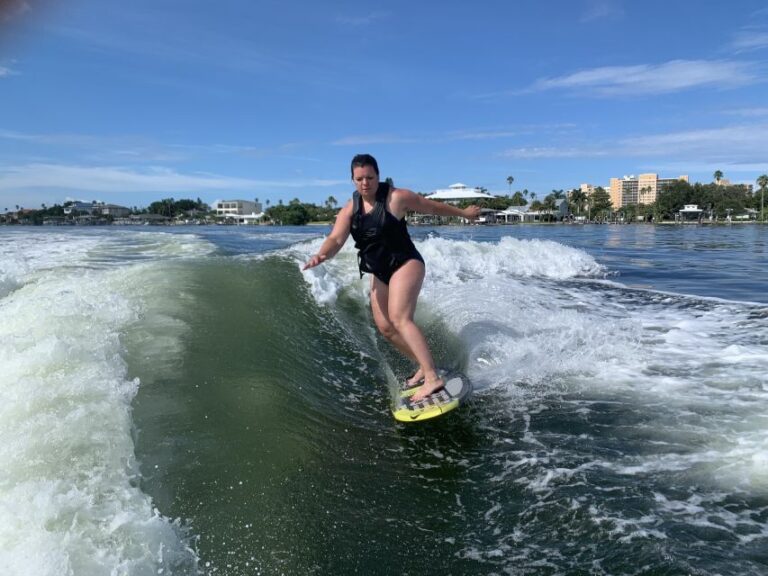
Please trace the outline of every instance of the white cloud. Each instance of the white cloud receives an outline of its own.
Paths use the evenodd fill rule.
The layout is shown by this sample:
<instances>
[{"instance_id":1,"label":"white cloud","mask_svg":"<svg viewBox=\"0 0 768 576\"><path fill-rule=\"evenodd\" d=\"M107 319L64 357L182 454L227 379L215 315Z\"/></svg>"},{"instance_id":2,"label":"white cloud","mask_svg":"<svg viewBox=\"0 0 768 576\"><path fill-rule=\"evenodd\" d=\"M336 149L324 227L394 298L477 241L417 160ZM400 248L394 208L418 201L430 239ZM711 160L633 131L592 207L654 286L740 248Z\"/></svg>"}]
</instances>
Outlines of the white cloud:
<instances>
[{"instance_id":1,"label":"white cloud","mask_svg":"<svg viewBox=\"0 0 768 576\"><path fill-rule=\"evenodd\" d=\"M576 125L569 123L538 124L520 125L505 129L492 129L482 128L450 131L442 133L435 133L418 136L403 136L392 134L379 134L348 136L336 140L330 143L337 146L361 146L383 144L438 144L459 141L480 141L518 137L528 135L547 133L559 133L572 131Z\"/></svg>"},{"instance_id":2,"label":"white cloud","mask_svg":"<svg viewBox=\"0 0 768 576\"><path fill-rule=\"evenodd\" d=\"M341 24L358 27L369 26L378 22L384 19L388 16L388 13L381 11L375 11L366 15L352 16L345 15L336 17L336 21Z\"/></svg>"},{"instance_id":3,"label":"white cloud","mask_svg":"<svg viewBox=\"0 0 768 576\"><path fill-rule=\"evenodd\" d=\"M757 117L768 116L768 107L754 107L750 108L746 108L736 109L724 112L725 114L741 116L746 117Z\"/></svg>"},{"instance_id":4,"label":"white cloud","mask_svg":"<svg viewBox=\"0 0 768 576\"><path fill-rule=\"evenodd\" d=\"M764 173L768 172L768 161L753 163L727 162L718 161L702 162L693 161L679 162L668 162L663 161L650 163L640 169L642 171L673 174L689 174L696 173L710 175L716 170L720 170L724 172L725 176L734 183L754 184L754 179L751 179L752 175ZM734 174L749 174L748 178L740 177L738 181L735 179Z\"/></svg>"},{"instance_id":5,"label":"white cloud","mask_svg":"<svg viewBox=\"0 0 768 576\"><path fill-rule=\"evenodd\" d=\"M768 31L744 30L737 33L731 45L732 49L738 52L743 52L761 49L764 48L768 48Z\"/></svg>"},{"instance_id":6,"label":"white cloud","mask_svg":"<svg viewBox=\"0 0 768 576\"><path fill-rule=\"evenodd\" d=\"M18 75L18 72L6 66L0 66L0 78L14 76L14 75Z\"/></svg>"},{"instance_id":7,"label":"white cloud","mask_svg":"<svg viewBox=\"0 0 768 576\"><path fill-rule=\"evenodd\" d=\"M764 165L768 156L768 141L764 136L768 128L768 124L727 126L718 128L684 131L629 137L610 142L594 143L583 146L560 146L522 147L501 152L501 157L533 159L558 158L630 157L663 158L670 162L693 163L718 163L747 166L754 165Z\"/></svg>"},{"instance_id":8,"label":"white cloud","mask_svg":"<svg viewBox=\"0 0 768 576\"><path fill-rule=\"evenodd\" d=\"M616 95L634 95L670 93L705 86L712 86L720 88L734 88L756 83L762 79L753 63L724 60L705 61L701 60L674 60L657 65L645 64L630 66L614 66L593 68L558 77L538 79L528 91L540 91L558 89L576 90L605 96Z\"/></svg>"},{"instance_id":9,"label":"white cloud","mask_svg":"<svg viewBox=\"0 0 768 576\"><path fill-rule=\"evenodd\" d=\"M623 5L615 0L591 0L588 4L586 9L581 18L581 22L590 22L598 20L622 18L624 15Z\"/></svg>"},{"instance_id":10,"label":"white cloud","mask_svg":"<svg viewBox=\"0 0 768 576\"><path fill-rule=\"evenodd\" d=\"M106 193L127 192L197 193L218 190L227 191L252 190L264 187L277 188L296 188L312 186L335 186L347 182L336 180L311 179L272 181L249 179L202 173L184 174L166 168L158 167L142 170L111 166L99 167L40 163L0 168L0 190L13 191L42 188L75 190L79 192L102 192Z\"/></svg>"},{"instance_id":11,"label":"white cloud","mask_svg":"<svg viewBox=\"0 0 768 576\"><path fill-rule=\"evenodd\" d=\"M477 141L514 137L526 132L520 131L498 131L490 130L486 131L482 130L476 131L462 131L449 133L446 137L447 140L452 141L472 140Z\"/></svg>"},{"instance_id":12,"label":"white cloud","mask_svg":"<svg viewBox=\"0 0 768 576\"><path fill-rule=\"evenodd\" d=\"M255 158L273 157L299 160L307 162L318 162L318 159L295 155L294 150L299 150L305 145L301 143L288 143L269 148L259 148L252 146L214 143L210 144L166 144L146 137L130 135L101 135L70 133L27 133L0 129L0 140L8 140L26 144L47 146L57 150L63 150L66 154L64 161L103 165L116 163L120 164L136 160L144 163L167 164L216 155Z\"/></svg>"},{"instance_id":13,"label":"white cloud","mask_svg":"<svg viewBox=\"0 0 768 576\"><path fill-rule=\"evenodd\" d=\"M696 160L751 163L768 156L768 143L763 135L768 126L750 125L739 125L710 129L694 130L628 138L619 142L619 151L623 150L628 155L636 155L663 156Z\"/></svg>"},{"instance_id":14,"label":"white cloud","mask_svg":"<svg viewBox=\"0 0 768 576\"><path fill-rule=\"evenodd\" d=\"M567 158L606 156L609 153L605 150L602 150L591 147L559 147L555 146L549 147L524 147L506 150L500 153L499 156L507 158L528 159L555 158Z\"/></svg>"},{"instance_id":15,"label":"white cloud","mask_svg":"<svg viewBox=\"0 0 768 576\"><path fill-rule=\"evenodd\" d=\"M417 143L421 141L413 138L407 138L395 135L387 134L380 134L376 135L360 135L343 137L330 143L335 146L361 146L383 144L392 144Z\"/></svg>"},{"instance_id":16,"label":"white cloud","mask_svg":"<svg viewBox=\"0 0 768 576\"><path fill-rule=\"evenodd\" d=\"M0 129L0 139L12 140L20 142L49 145L59 145L69 147L89 147L97 149L102 149L113 144L118 143L123 144L125 140L112 137L95 136L84 134L56 133L26 133Z\"/></svg>"}]
</instances>

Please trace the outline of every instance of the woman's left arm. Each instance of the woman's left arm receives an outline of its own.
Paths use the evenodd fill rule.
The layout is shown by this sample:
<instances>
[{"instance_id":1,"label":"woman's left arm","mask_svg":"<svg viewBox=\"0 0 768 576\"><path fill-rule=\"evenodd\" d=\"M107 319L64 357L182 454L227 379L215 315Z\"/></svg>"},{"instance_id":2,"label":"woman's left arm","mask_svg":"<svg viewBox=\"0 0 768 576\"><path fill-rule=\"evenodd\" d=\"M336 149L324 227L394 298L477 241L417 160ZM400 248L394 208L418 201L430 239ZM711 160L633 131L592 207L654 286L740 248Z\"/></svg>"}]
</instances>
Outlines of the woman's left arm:
<instances>
[{"instance_id":1,"label":"woman's left arm","mask_svg":"<svg viewBox=\"0 0 768 576\"><path fill-rule=\"evenodd\" d=\"M470 220L474 220L478 218L480 214L480 207L473 205L463 209L457 207L450 204L431 200L406 189L395 189L392 193L395 206L393 206L391 211L404 214L408 210L414 211L423 214L430 214L442 216L454 216L466 218Z\"/></svg>"}]
</instances>

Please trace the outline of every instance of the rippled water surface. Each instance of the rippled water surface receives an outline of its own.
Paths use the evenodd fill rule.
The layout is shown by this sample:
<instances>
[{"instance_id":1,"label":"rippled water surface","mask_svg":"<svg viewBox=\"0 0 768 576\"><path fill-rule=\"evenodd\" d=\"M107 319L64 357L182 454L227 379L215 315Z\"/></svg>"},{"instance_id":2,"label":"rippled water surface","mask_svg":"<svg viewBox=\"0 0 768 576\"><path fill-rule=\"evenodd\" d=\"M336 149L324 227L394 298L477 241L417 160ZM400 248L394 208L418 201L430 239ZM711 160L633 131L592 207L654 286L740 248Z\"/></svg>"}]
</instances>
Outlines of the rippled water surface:
<instances>
[{"instance_id":1,"label":"rippled water surface","mask_svg":"<svg viewBox=\"0 0 768 576\"><path fill-rule=\"evenodd\" d=\"M411 368L373 330L367 304L368 282L359 278L351 245L324 266L302 274L299 265L318 249L327 228L40 229L0 227L0 565L17 575L104 574L765 574L768 570L768 227L755 226L538 226L412 228L428 269L417 314L439 363L464 371L476 386L472 403L440 419L416 425L395 423L389 411L392 391Z\"/></svg>"}]
</instances>

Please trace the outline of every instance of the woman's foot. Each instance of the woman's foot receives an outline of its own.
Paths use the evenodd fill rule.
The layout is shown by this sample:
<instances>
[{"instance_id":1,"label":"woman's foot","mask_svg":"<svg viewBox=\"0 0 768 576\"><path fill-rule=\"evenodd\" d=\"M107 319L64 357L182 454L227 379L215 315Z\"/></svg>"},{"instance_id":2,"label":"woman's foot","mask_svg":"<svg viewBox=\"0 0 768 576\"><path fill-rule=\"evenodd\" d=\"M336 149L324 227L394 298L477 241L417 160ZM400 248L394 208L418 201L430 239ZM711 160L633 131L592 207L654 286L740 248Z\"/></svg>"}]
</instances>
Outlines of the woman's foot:
<instances>
[{"instance_id":1,"label":"woman's foot","mask_svg":"<svg viewBox=\"0 0 768 576\"><path fill-rule=\"evenodd\" d=\"M424 382L424 374L422 369L418 368L416 372L410 377L406 379L402 390L407 390L422 385Z\"/></svg>"},{"instance_id":2,"label":"woman's foot","mask_svg":"<svg viewBox=\"0 0 768 576\"><path fill-rule=\"evenodd\" d=\"M425 383L411 396L411 403L419 402L431 394L443 388L445 383L441 377L436 376L432 379L425 379Z\"/></svg>"}]
</instances>

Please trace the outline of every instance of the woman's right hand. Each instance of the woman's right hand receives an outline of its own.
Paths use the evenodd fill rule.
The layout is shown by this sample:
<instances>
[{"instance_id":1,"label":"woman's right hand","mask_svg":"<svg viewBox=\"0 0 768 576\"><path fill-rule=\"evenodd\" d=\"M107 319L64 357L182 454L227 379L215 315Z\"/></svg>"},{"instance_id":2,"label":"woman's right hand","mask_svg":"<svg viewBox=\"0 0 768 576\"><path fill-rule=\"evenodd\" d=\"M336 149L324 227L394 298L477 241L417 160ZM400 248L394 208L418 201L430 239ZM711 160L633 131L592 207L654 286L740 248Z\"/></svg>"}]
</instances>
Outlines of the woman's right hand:
<instances>
[{"instance_id":1,"label":"woman's right hand","mask_svg":"<svg viewBox=\"0 0 768 576\"><path fill-rule=\"evenodd\" d=\"M302 271L312 268L317 266L326 260L328 256L319 254L315 254L309 259L302 269Z\"/></svg>"}]
</instances>

